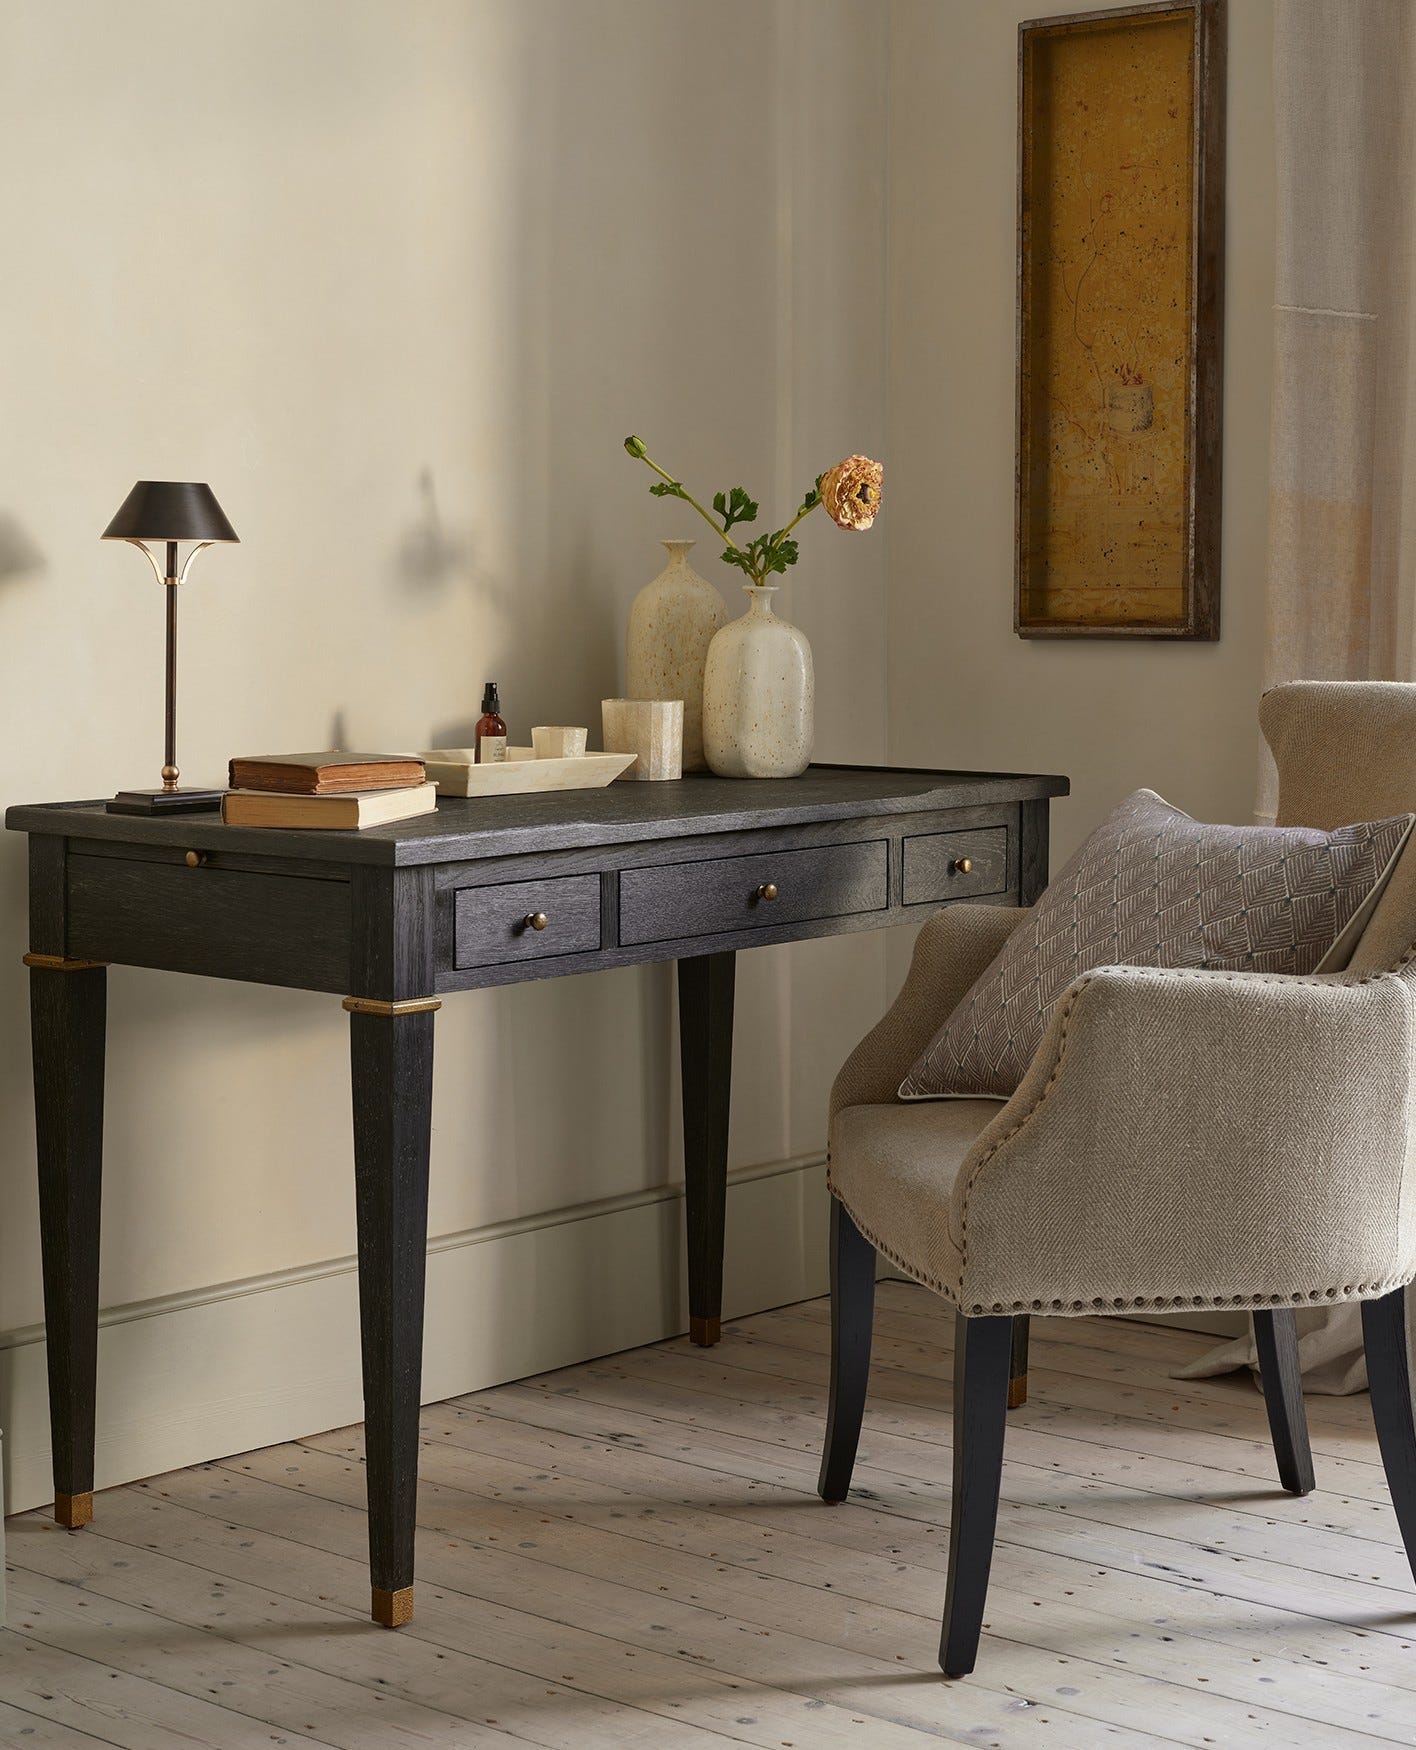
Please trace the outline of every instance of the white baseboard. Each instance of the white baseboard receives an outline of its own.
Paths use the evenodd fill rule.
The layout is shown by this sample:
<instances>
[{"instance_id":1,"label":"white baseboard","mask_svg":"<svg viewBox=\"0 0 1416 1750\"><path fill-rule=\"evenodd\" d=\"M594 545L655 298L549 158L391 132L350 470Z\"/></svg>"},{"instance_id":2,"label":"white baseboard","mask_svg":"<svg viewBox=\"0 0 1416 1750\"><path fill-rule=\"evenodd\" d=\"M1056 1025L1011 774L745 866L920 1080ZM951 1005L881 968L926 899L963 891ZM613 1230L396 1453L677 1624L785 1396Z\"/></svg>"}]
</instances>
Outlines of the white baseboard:
<instances>
[{"instance_id":1,"label":"white baseboard","mask_svg":"<svg viewBox=\"0 0 1416 1750\"><path fill-rule=\"evenodd\" d=\"M104 1311L100 1323L95 1486L101 1488L362 1420L356 1264L353 1257ZM687 1329L682 1188L670 1186L438 1238L429 1245L422 1395L426 1403L664 1338ZM812 1155L735 1173L729 1181L723 1314L733 1317L823 1294L828 1289L828 1200L822 1155ZM8 1512L24 1511L52 1500L43 1326L0 1336L0 1426L4 1426L4 1496Z\"/></svg>"}]
</instances>

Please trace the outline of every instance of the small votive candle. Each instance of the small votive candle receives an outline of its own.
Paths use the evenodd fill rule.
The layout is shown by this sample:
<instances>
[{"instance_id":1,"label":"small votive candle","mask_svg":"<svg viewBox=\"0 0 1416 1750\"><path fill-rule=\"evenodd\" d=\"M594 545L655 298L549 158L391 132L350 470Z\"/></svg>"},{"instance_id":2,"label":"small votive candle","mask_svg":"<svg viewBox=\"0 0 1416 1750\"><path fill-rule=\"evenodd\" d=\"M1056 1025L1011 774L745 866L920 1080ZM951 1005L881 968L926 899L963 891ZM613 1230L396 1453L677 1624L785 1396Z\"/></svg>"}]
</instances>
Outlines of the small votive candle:
<instances>
[{"instance_id":1,"label":"small votive candle","mask_svg":"<svg viewBox=\"0 0 1416 1750\"><path fill-rule=\"evenodd\" d=\"M584 727L552 726L535 726L531 731L534 755L539 759L551 758L579 757L585 755L589 730Z\"/></svg>"},{"instance_id":2,"label":"small votive candle","mask_svg":"<svg viewBox=\"0 0 1416 1750\"><path fill-rule=\"evenodd\" d=\"M634 753L637 761L621 776L626 779L650 781L679 779L682 771L683 723L683 700L606 699L602 701L602 725L605 752Z\"/></svg>"}]
</instances>

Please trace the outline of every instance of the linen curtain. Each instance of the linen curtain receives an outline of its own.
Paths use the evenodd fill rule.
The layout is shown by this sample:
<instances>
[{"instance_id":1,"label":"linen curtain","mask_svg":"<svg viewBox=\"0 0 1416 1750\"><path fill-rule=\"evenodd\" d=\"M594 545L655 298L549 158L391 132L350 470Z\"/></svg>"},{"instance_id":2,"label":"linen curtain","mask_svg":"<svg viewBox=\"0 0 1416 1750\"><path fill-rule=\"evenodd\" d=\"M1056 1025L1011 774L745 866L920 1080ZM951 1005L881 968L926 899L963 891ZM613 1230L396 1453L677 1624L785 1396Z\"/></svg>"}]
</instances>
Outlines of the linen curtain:
<instances>
[{"instance_id":1,"label":"linen curtain","mask_svg":"<svg viewBox=\"0 0 1416 1750\"><path fill-rule=\"evenodd\" d=\"M1416 679L1416 346L1413 334L1413 251L1416 247L1416 4L1411 0L1276 0L1274 57L1277 224L1267 600L1266 686L1293 679ZM1367 1387L1358 1306L1298 1313L1304 1384L1308 1390L1347 1394ZM1213 1350L1184 1373L1191 1378L1255 1364L1251 1336ZM1265 751L1257 813L1272 819L1276 797L1275 769Z\"/></svg>"},{"instance_id":2,"label":"linen curtain","mask_svg":"<svg viewBox=\"0 0 1416 1750\"><path fill-rule=\"evenodd\" d=\"M1416 672L1413 607L1416 596L1416 480L1416 385L1413 381L1412 274L1416 227L1413 155L1416 100L1412 53L1416 9L1409 0L1278 0L1275 9L1275 101L1277 196L1274 393L1271 438L1267 684L1290 679L1411 679ZM1271 773L1265 799L1272 808Z\"/></svg>"}]
</instances>

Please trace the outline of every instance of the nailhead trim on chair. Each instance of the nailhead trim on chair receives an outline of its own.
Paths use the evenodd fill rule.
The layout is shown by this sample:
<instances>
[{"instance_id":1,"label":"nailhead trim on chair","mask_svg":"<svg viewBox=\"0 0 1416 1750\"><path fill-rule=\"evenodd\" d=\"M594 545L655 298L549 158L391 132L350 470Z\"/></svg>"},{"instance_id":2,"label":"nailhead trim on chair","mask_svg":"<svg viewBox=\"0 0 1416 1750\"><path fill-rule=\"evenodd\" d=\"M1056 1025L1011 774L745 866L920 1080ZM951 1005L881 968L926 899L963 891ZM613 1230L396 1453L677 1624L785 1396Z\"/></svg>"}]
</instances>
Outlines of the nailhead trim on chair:
<instances>
[{"instance_id":1,"label":"nailhead trim on chair","mask_svg":"<svg viewBox=\"0 0 1416 1750\"><path fill-rule=\"evenodd\" d=\"M1302 1289L1209 1297L1171 1295L1065 1301L1061 1299L963 1304L963 1283L967 1265L967 1197L986 1163L1031 1120L1056 1084L1065 1058L1069 1023L1081 992L1095 975L1085 975L1077 981L1061 1007L1057 1055L1050 1074L1034 1100L976 1164L965 1187L961 1223L961 1265L957 1288L920 1272L869 1229L851 1209L852 1221L876 1249L913 1279L935 1291L970 1316L1034 1313L1077 1314L1114 1313L1140 1309L1177 1311L1291 1307L1314 1302L1337 1302L1377 1298L1408 1284L1405 1277L1319 1289ZM1331 981L1357 988L1394 975L1416 961L1415 942L1392 967L1345 978L1337 973ZM1223 974L1224 982L1290 983L1288 976L1256 973ZM828 1152L827 1187L843 1204L832 1178ZM1147 972L1182 969L1145 968Z\"/></svg>"},{"instance_id":2,"label":"nailhead trim on chair","mask_svg":"<svg viewBox=\"0 0 1416 1750\"><path fill-rule=\"evenodd\" d=\"M962 1297L952 1286L923 1273L896 1252L860 1221L853 1209L849 1210L854 1224L875 1249L921 1285L926 1286L970 1316L1032 1313L1087 1316L1145 1309L1179 1311L1291 1307L1319 1301L1337 1302L1377 1298L1407 1284L1408 1278L1402 1277L1317 1290L1293 1289L1205 1298L1180 1295L1139 1296L1128 1298L1073 1300L1060 1299L963 1304ZM831 1180L828 1170L828 1189L844 1203Z\"/></svg>"}]
</instances>

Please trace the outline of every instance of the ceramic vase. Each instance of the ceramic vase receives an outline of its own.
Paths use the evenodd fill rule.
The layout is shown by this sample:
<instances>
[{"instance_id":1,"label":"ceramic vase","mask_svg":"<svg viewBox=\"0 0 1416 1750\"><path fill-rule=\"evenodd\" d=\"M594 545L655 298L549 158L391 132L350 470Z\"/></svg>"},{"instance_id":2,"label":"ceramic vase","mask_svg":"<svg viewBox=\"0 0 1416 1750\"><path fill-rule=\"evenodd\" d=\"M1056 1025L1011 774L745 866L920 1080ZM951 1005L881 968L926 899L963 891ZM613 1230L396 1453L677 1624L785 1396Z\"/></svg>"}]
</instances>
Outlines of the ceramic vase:
<instances>
[{"instance_id":1,"label":"ceramic vase","mask_svg":"<svg viewBox=\"0 0 1416 1750\"><path fill-rule=\"evenodd\" d=\"M814 733L814 679L811 649L804 634L772 611L777 586L743 586L749 599L746 613L717 632L709 647L704 679L703 729L706 760L713 773L727 777L796 777L810 762Z\"/></svg>"},{"instance_id":2,"label":"ceramic vase","mask_svg":"<svg viewBox=\"0 0 1416 1750\"><path fill-rule=\"evenodd\" d=\"M627 639L627 693L630 698L654 700L683 699L682 770L689 771L705 769L702 729L703 679L709 643L728 620L728 608L721 593L691 568L687 555L696 543L691 540L664 540L670 558L664 570L638 593L630 611Z\"/></svg>"}]
</instances>

